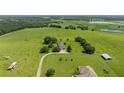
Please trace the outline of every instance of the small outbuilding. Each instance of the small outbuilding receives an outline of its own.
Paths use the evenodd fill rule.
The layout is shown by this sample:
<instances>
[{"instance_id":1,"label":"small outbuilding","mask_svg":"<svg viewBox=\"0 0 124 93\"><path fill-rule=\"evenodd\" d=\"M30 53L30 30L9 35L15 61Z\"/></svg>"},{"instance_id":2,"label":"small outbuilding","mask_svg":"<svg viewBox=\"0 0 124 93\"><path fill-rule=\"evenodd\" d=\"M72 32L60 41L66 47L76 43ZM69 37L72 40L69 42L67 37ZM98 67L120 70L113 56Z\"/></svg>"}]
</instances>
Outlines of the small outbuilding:
<instances>
[{"instance_id":1,"label":"small outbuilding","mask_svg":"<svg viewBox=\"0 0 124 93\"><path fill-rule=\"evenodd\" d=\"M16 62L13 62L8 68L8 70L12 70L16 68Z\"/></svg>"},{"instance_id":2,"label":"small outbuilding","mask_svg":"<svg viewBox=\"0 0 124 93\"><path fill-rule=\"evenodd\" d=\"M100 56L106 60L112 60L112 57L105 53L106 54L103 54Z\"/></svg>"}]
</instances>

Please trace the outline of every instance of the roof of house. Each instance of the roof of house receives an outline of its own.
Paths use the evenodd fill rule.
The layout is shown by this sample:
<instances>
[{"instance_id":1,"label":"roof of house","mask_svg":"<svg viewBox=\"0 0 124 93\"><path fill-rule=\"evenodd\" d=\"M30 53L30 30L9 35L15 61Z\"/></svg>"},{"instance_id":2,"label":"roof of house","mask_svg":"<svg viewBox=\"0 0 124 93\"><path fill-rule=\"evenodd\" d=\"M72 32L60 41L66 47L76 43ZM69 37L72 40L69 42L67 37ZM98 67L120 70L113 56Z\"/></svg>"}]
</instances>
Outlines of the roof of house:
<instances>
[{"instance_id":1,"label":"roof of house","mask_svg":"<svg viewBox=\"0 0 124 93\"><path fill-rule=\"evenodd\" d=\"M111 59L112 57L107 54L102 54L101 56L105 58L106 59Z\"/></svg>"},{"instance_id":2,"label":"roof of house","mask_svg":"<svg viewBox=\"0 0 124 93\"><path fill-rule=\"evenodd\" d=\"M59 42L58 45L60 49L66 48L64 46L64 43L63 42Z\"/></svg>"},{"instance_id":3,"label":"roof of house","mask_svg":"<svg viewBox=\"0 0 124 93\"><path fill-rule=\"evenodd\" d=\"M76 76L79 77L97 77L97 75L93 69L89 66L81 66L83 67L79 67L79 70L80 74Z\"/></svg>"}]
</instances>

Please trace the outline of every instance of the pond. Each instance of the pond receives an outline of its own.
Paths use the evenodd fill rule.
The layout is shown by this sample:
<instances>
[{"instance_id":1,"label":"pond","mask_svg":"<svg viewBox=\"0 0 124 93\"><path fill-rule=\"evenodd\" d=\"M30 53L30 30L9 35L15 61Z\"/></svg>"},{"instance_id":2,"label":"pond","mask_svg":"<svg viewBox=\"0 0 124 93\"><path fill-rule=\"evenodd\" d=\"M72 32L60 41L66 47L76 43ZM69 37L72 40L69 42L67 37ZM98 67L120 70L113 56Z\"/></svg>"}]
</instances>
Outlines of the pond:
<instances>
[{"instance_id":1,"label":"pond","mask_svg":"<svg viewBox=\"0 0 124 93\"><path fill-rule=\"evenodd\" d=\"M120 30L115 30L105 29L101 29L101 31L106 32L124 32Z\"/></svg>"},{"instance_id":2,"label":"pond","mask_svg":"<svg viewBox=\"0 0 124 93\"><path fill-rule=\"evenodd\" d=\"M88 23L91 24L114 24L111 22L104 22L96 21L92 21Z\"/></svg>"}]
</instances>

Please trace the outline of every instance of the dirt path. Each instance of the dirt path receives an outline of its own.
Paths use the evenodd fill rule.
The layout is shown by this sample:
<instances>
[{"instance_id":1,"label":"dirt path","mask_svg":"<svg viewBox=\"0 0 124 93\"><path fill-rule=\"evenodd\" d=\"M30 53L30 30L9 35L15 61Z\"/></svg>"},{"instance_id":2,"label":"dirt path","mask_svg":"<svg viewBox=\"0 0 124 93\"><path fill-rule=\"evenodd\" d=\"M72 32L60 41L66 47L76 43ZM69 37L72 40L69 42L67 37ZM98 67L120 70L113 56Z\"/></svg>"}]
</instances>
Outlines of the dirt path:
<instances>
[{"instance_id":1,"label":"dirt path","mask_svg":"<svg viewBox=\"0 0 124 93\"><path fill-rule=\"evenodd\" d=\"M36 77L40 77L41 75L42 64L45 57L49 56L47 55L59 54L70 54L67 52L59 52L55 53L50 53L43 55L40 61L39 66L38 68Z\"/></svg>"}]
</instances>

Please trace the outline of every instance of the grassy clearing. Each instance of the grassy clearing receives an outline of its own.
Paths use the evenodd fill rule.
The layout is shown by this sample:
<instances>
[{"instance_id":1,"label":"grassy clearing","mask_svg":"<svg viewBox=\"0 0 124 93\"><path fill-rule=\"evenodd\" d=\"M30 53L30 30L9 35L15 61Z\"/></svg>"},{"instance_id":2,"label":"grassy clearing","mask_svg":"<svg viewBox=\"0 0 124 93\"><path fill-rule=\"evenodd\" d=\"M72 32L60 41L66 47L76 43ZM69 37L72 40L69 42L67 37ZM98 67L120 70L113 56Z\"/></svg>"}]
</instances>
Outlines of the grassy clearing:
<instances>
[{"instance_id":1,"label":"grassy clearing","mask_svg":"<svg viewBox=\"0 0 124 93\"><path fill-rule=\"evenodd\" d=\"M58 40L61 39L67 43L68 44L66 45L71 45L73 50L71 54L67 56L68 55L51 55L45 58L43 65L42 71L43 71L42 75L43 77L47 69L51 67L55 68L56 71L55 76L72 76L73 73L78 66L89 65L95 70L99 77L100 76L124 76L124 67L123 69L124 64L123 60L124 50L123 51L124 45L124 34L122 33L109 33L94 31L95 32L89 31L82 31L78 29L76 30L70 30L51 28L34 28L30 29L26 29L19 31L11 33L2 37L0 37L0 76L36 76L38 65L40 61L41 56L39 53L40 48L44 45L42 44L44 36L49 36L56 37ZM82 49L78 43L74 42L74 38L78 36L82 36L80 37L84 38L93 45L96 49L96 53L92 55L83 54L81 53ZM103 53L107 53L111 55L113 59L112 61L108 62L104 61L99 55ZM10 71L12 72L6 70L8 67L13 61L17 61L17 67L14 71ZM3 57L5 56L9 56L12 58L4 63ZM109 74L105 74L103 71L103 68L109 70ZM58 61L59 57L63 57L63 61L61 62ZM71 63L70 59L73 58L72 62ZM67 42L67 38L69 38L69 41Z\"/></svg>"}]
</instances>

